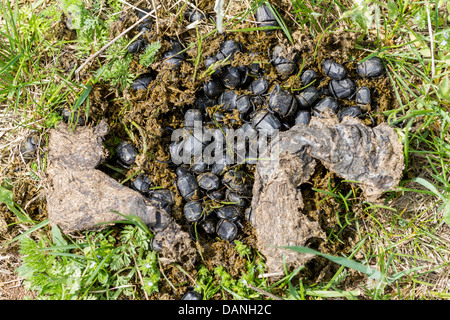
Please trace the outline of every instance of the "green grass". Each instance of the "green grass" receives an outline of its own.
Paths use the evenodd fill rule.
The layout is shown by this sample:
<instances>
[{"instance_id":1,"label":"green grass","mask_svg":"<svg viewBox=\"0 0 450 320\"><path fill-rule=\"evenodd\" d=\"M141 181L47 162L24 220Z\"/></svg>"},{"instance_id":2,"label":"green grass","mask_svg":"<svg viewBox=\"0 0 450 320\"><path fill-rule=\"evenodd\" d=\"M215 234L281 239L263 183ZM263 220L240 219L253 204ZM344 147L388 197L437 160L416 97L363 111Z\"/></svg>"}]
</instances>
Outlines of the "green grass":
<instances>
[{"instance_id":1,"label":"green grass","mask_svg":"<svg viewBox=\"0 0 450 320\"><path fill-rule=\"evenodd\" d=\"M337 263L336 271L330 280L313 284L303 275L304 267L286 273L275 282L263 277L264 261L255 250L236 241L235 251L246 260L246 272L237 278L230 277L229 270L220 267L210 270L202 265L198 266L194 287L207 299L219 294L222 298L247 299L277 298L288 299L326 299L332 297L378 299L449 299L449 287L439 287L439 281L448 275L450 244L442 231L450 222L450 185L448 176L450 152L449 137L449 119L450 32L449 23L450 7L445 1L308 1L292 0L291 13L273 5L283 36L292 43L292 23L316 39L339 29L376 34L376 47L359 49L367 56L376 55L384 59L397 102L393 109L384 112L387 122L394 127L404 145L405 163L405 178L398 189L387 193L384 204L373 204L362 201L360 189L345 182L319 192L323 203L330 201L337 205L334 228L328 232L327 242L331 245L346 245L345 232L352 229L355 239L341 256L317 255ZM44 0L24 6L9 1L0 4L0 15L3 19L0 28L0 112L5 115L15 114L13 135L25 128L44 132L60 121L59 111L63 106L89 114L91 86L102 80L121 91L129 86L134 76L128 72L131 60L125 49L129 42L122 38L97 60L100 67L96 74L89 75L86 84L73 79L73 69L68 74L58 68L58 61L64 58L62 49L68 45L75 46L79 58L83 60L109 42L110 23L116 19L123 4L119 1L109 1L107 9L97 0L89 7L84 7L81 1L63 1L59 3L65 12L71 5L79 9L74 21L78 40L69 43L65 40L58 40L52 32L62 16L57 6L46 6ZM18 271L40 298L65 299L115 299L122 295L136 298L156 292L159 283L166 281L174 287L165 274L160 274L155 253L147 249L151 235L143 231L138 222L123 227L117 241L111 237L111 228L99 233L85 233L85 239L73 240L48 225L48 221L31 221L24 210L13 200L10 181L2 180L0 188L0 201L8 207L26 230L16 240L20 242L23 265ZM240 28L239 23L250 16L263 1L252 1L249 7L233 18L224 18L223 27L229 32L252 32L262 28ZM196 69L202 60L202 46L208 38L217 35L214 27L201 36L197 29L197 39L186 48L198 47L198 55L195 64ZM358 290L345 290L345 283L355 274L365 275L371 269L378 276L358 284ZM154 48L140 57L146 66L151 66L157 44ZM46 167L35 166L31 169L39 178Z\"/></svg>"}]
</instances>

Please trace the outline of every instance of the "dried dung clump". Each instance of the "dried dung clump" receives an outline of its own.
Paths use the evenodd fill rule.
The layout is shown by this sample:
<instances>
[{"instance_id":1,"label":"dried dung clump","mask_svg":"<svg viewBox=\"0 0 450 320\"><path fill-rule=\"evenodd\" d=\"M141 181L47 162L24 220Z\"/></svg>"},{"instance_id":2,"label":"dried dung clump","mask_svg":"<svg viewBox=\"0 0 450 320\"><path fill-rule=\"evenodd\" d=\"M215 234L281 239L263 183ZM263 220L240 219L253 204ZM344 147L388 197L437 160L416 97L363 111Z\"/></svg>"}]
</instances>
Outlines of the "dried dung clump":
<instances>
[{"instance_id":1,"label":"dried dung clump","mask_svg":"<svg viewBox=\"0 0 450 320\"><path fill-rule=\"evenodd\" d=\"M372 128L366 126L358 119L347 117L340 123L334 115L326 118L313 118L309 125L299 124L287 131L279 133L279 139L272 143L270 156L278 161L259 161L256 167L253 191L251 220L257 236L259 250L265 255L269 272L282 271L284 255L287 266L297 266L305 264L312 257L287 250L283 250L274 246L304 246L317 239L325 239L325 234L318 222L309 220L302 210L305 204L299 187L310 179L314 172L318 160L330 171L347 180L357 181L368 201L376 201L382 193L395 187L400 180L404 165L402 147L394 130L384 123Z\"/></svg>"},{"instance_id":2,"label":"dried dung clump","mask_svg":"<svg viewBox=\"0 0 450 320\"><path fill-rule=\"evenodd\" d=\"M60 128L51 130L49 141L49 158L48 174L52 184L47 196L49 219L67 233L75 231L88 230L99 230L106 227L108 222L124 219L114 211L127 215L136 215L156 234L155 238L162 246L161 258L164 263L178 262L188 267L193 267L196 257L196 251L187 233L181 230L180 226L173 221L166 209L154 201L123 185L96 168L104 158L103 137L107 134L108 130L106 123L102 121L95 127L77 127L72 131L67 124L61 123Z\"/></svg>"}]
</instances>

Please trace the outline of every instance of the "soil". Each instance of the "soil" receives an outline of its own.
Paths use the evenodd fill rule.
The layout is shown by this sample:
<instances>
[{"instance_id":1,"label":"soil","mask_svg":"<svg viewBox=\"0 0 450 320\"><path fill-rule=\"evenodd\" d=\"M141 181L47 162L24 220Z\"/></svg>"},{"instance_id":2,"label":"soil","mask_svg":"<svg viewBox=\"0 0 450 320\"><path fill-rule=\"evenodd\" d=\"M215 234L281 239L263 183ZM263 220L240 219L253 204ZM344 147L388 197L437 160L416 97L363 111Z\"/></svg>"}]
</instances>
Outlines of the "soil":
<instances>
[{"instance_id":1,"label":"soil","mask_svg":"<svg viewBox=\"0 0 450 320\"><path fill-rule=\"evenodd\" d=\"M136 74L150 73L155 77L147 91L134 92L130 89L120 93L106 83L96 83L91 92L90 125L94 125L106 118L109 128L104 145L110 152L110 164L114 166L114 148L120 140L133 140L142 154L132 168L120 174L104 165L98 168L121 181L143 171L152 177L152 185L172 190L176 195L176 202L172 209L173 217L185 231L190 232L182 215L182 202L174 183L176 177L167 148L170 141L171 130L183 127L184 112L192 106L203 84L209 77L205 73L206 69L203 61L195 68L193 63L198 55L196 45L186 51L187 57L178 71L163 64L159 55L169 47L169 37L177 37L186 45L198 38L195 29L187 31L183 28L189 23L185 21L181 23L172 15L160 14L157 34L155 22L151 27L153 31L145 34L149 42L160 41L162 45L155 63L148 68L139 65L139 57L135 55L130 72ZM299 65L303 65L303 70L312 69L320 73L323 59L331 57L339 63L345 63L350 77L356 79L354 63L366 55L362 51L354 49L356 43L367 48L375 48L375 39L357 33L340 30L315 38L303 32L297 25L289 23L290 19L285 19L296 45L291 46L281 30L268 33L258 31L244 32L231 32L221 35L210 36L202 40L202 51L203 57L216 53L224 39L233 39L241 42L246 49L245 53L238 53L232 61L233 65L247 65L255 59L270 70L266 75L271 83L271 91L278 83L285 89L295 91L302 87L300 77L295 74L287 79L280 79L266 54L274 44L280 43L289 50L296 49L300 54ZM341 179L318 163L310 180L303 185L304 210L309 220L314 221L328 234L340 229L339 241L325 241L311 246L326 253L337 255L347 252L358 241L356 232L348 227L342 230L336 224L336 212L343 209L333 199L311 189L327 189L341 184ZM232 276L239 276L245 268L245 263L230 243L199 236L196 249L203 254L203 264L211 270L218 265L224 266ZM357 81L357 85L367 85L371 90L374 103L365 110L370 116L364 119L365 124L374 126L384 121L382 111L397 107L388 77ZM42 192L35 189L33 181L23 181L14 185L14 195L19 204L28 204L27 212L34 220L44 220L47 215L45 198L35 196ZM192 286L196 275L195 269L189 270L190 278L178 268L168 264L162 271L172 283L178 284L176 293L166 281L161 281L160 293L151 298L158 299L170 299L181 296L188 286ZM336 265L322 258L313 258L299 275L312 282L329 280L337 269ZM255 248L256 239L251 224L244 222L244 228L237 239ZM73 69L74 51L68 47L60 60L60 68L68 73ZM122 22L114 26L114 34L119 34L136 20L131 10ZM6 234L0 231L0 241L7 241L19 233L17 226L9 226ZM59 28L59 37L72 40L74 33L65 27L65 22L61 21ZM7 224L14 223L14 218L4 205L0 205L0 215ZM95 62L80 75L83 81L99 67ZM198 1L198 7L208 12L213 12L211 1ZM360 274L346 280L353 285L361 281ZM244 21L236 26L240 28L255 27L252 23ZM20 292L17 296L11 293L7 298L20 299L25 292ZM244 169L253 176L254 166L247 165ZM287 1L282 1L279 12L291 4ZM200 36L207 34L207 29L199 28ZM351 186L343 184L343 192L351 190ZM342 105L353 105L350 101L342 100ZM5 283L4 278L0 278L0 283ZM9 175L15 175L13 168ZM0 298L3 289L0 285ZM133 37L132 32L126 37ZM132 132L134 139L127 132ZM321 86L327 85L326 80ZM8 255L2 251L2 256Z\"/></svg>"}]
</instances>

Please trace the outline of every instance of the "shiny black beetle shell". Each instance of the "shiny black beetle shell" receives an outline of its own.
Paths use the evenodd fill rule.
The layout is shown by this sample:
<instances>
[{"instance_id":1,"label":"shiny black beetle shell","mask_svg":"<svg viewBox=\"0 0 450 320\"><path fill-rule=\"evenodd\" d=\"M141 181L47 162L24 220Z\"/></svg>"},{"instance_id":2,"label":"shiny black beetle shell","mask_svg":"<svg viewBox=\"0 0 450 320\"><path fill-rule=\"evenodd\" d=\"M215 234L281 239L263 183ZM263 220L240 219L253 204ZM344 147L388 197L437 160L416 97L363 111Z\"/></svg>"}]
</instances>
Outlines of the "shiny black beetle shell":
<instances>
[{"instance_id":1,"label":"shiny black beetle shell","mask_svg":"<svg viewBox=\"0 0 450 320\"><path fill-rule=\"evenodd\" d=\"M77 110L71 111L70 109L66 108L65 107L62 111L62 115L64 122L68 123L70 124L75 123L78 125L82 126L86 124L86 117Z\"/></svg>"},{"instance_id":2,"label":"shiny black beetle shell","mask_svg":"<svg viewBox=\"0 0 450 320\"><path fill-rule=\"evenodd\" d=\"M171 64L175 67L176 67L180 66L185 57L185 55L183 51L182 53L183 47L179 42L174 40L170 40L171 45L170 49L163 53L162 57L165 63Z\"/></svg>"},{"instance_id":3,"label":"shiny black beetle shell","mask_svg":"<svg viewBox=\"0 0 450 320\"><path fill-rule=\"evenodd\" d=\"M283 49L281 45L277 45L273 48L272 53L272 63L279 74L284 78L286 78L291 75L297 70L297 66L296 61L290 60L283 56Z\"/></svg>"},{"instance_id":4,"label":"shiny black beetle shell","mask_svg":"<svg viewBox=\"0 0 450 320\"><path fill-rule=\"evenodd\" d=\"M249 86L249 90L255 95L259 95L263 94L267 92L269 88L269 83L267 79L263 77L261 77L252 81Z\"/></svg>"},{"instance_id":5,"label":"shiny black beetle shell","mask_svg":"<svg viewBox=\"0 0 450 320\"><path fill-rule=\"evenodd\" d=\"M226 111L231 111L236 108L237 95L235 91L233 90L226 90L219 96L218 101L218 105L223 105L223 109Z\"/></svg>"},{"instance_id":6,"label":"shiny black beetle shell","mask_svg":"<svg viewBox=\"0 0 450 320\"><path fill-rule=\"evenodd\" d=\"M138 151L136 147L131 144L132 143L125 141L121 141L123 142L120 142L116 149L117 154L118 158L118 161L123 167L128 168L134 163L136 158L138 154Z\"/></svg>"},{"instance_id":7,"label":"shiny black beetle shell","mask_svg":"<svg viewBox=\"0 0 450 320\"><path fill-rule=\"evenodd\" d=\"M201 217L203 212L203 208L200 202L196 201L189 201L184 205L183 212L185 219L190 222L195 222L199 221Z\"/></svg>"},{"instance_id":8,"label":"shiny black beetle shell","mask_svg":"<svg viewBox=\"0 0 450 320\"><path fill-rule=\"evenodd\" d=\"M177 185L178 189L182 197L186 200L193 200L193 199L198 197L200 192L199 186L197 180L195 176L187 172L184 173L180 174L178 174L177 183Z\"/></svg>"},{"instance_id":9,"label":"shiny black beetle shell","mask_svg":"<svg viewBox=\"0 0 450 320\"><path fill-rule=\"evenodd\" d=\"M128 52L131 53L136 53L142 50L147 46L148 42L144 39L139 39L129 45L127 49Z\"/></svg>"},{"instance_id":10,"label":"shiny black beetle shell","mask_svg":"<svg viewBox=\"0 0 450 320\"><path fill-rule=\"evenodd\" d=\"M203 88L204 93L210 98L214 98L220 95L224 90L224 88L220 80L214 77L208 81L204 83Z\"/></svg>"},{"instance_id":11,"label":"shiny black beetle shell","mask_svg":"<svg viewBox=\"0 0 450 320\"><path fill-rule=\"evenodd\" d=\"M257 21L257 25L261 27L278 26L278 23L274 15L267 5L262 5L261 6L257 8L255 15L256 21Z\"/></svg>"},{"instance_id":12,"label":"shiny black beetle shell","mask_svg":"<svg viewBox=\"0 0 450 320\"><path fill-rule=\"evenodd\" d=\"M132 89L136 91L139 90L146 90L150 84L153 79L152 77L148 76L142 76L136 79L135 79L132 85Z\"/></svg>"},{"instance_id":13,"label":"shiny black beetle shell","mask_svg":"<svg viewBox=\"0 0 450 320\"><path fill-rule=\"evenodd\" d=\"M320 117L320 114L326 110L328 110L335 114L337 114L339 110L339 105L337 101L333 97L327 96L326 96L316 104L313 108L313 114L311 115L315 116Z\"/></svg>"},{"instance_id":14,"label":"shiny black beetle shell","mask_svg":"<svg viewBox=\"0 0 450 320\"><path fill-rule=\"evenodd\" d=\"M308 69L302 73L301 78L302 84L305 86L311 83L317 79L318 77L317 73L313 70L312 69Z\"/></svg>"},{"instance_id":15,"label":"shiny black beetle shell","mask_svg":"<svg viewBox=\"0 0 450 320\"><path fill-rule=\"evenodd\" d=\"M280 90L280 91L272 93L269 99L268 105L270 109L276 113L282 118L290 117L292 115L297 111L297 101L294 96L294 95L284 90Z\"/></svg>"},{"instance_id":16,"label":"shiny black beetle shell","mask_svg":"<svg viewBox=\"0 0 450 320\"><path fill-rule=\"evenodd\" d=\"M216 55L217 60L222 60L228 57L228 61L232 60L235 54L243 49L241 43L238 42L233 40L227 40L222 43L222 44L219 51Z\"/></svg>"},{"instance_id":17,"label":"shiny black beetle shell","mask_svg":"<svg viewBox=\"0 0 450 320\"><path fill-rule=\"evenodd\" d=\"M196 123L200 123L200 126L203 119L203 115L200 109L189 109L185 112L184 121L184 127L188 129L193 129Z\"/></svg>"},{"instance_id":18,"label":"shiny black beetle shell","mask_svg":"<svg viewBox=\"0 0 450 320\"><path fill-rule=\"evenodd\" d=\"M234 222L235 221L236 221L240 218L242 214L241 210L238 206L234 205L228 205L217 209L215 211L218 218Z\"/></svg>"},{"instance_id":19,"label":"shiny black beetle shell","mask_svg":"<svg viewBox=\"0 0 450 320\"><path fill-rule=\"evenodd\" d=\"M203 13L196 9L187 9L184 15L184 18L190 22L193 22L202 20L206 18L206 17Z\"/></svg>"},{"instance_id":20,"label":"shiny black beetle shell","mask_svg":"<svg viewBox=\"0 0 450 320\"><path fill-rule=\"evenodd\" d=\"M204 172L206 173L202 173L197 176L197 180L199 187L205 190L210 191L218 189L220 185L220 178L216 175L210 172Z\"/></svg>"},{"instance_id":21,"label":"shiny black beetle shell","mask_svg":"<svg viewBox=\"0 0 450 320\"><path fill-rule=\"evenodd\" d=\"M259 132L263 133L267 135L272 135L276 134L281 127L281 123L275 115L265 109L260 109L251 114L251 122L253 127Z\"/></svg>"},{"instance_id":22,"label":"shiny black beetle shell","mask_svg":"<svg viewBox=\"0 0 450 320\"><path fill-rule=\"evenodd\" d=\"M22 143L20 147L20 153L24 159L33 159L36 154L36 152L38 148L38 142L35 136L28 136Z\"/></svg>"},{"instance_id":23,"label":"shiny black beetle shell","mask_svg":"<svg viewBox=\"0 0 450 320\"><path fill-rule=\"evenodd\" d=\"M349 107L343 108L339 113L338 117L340 122L341 121L342 121L345 116L353 117L354 118L358 118L362 117L362 113L361 109L357 106L351 106Z\"/></svg>"},{"instance_id":24,"label":"shiny black beetle shell","mask_svg":"<svg viewBox=\"0 0 450 320\"><path fill-rule=\"evenodd\" d=\"M182 300L202 300L201 294L192 290L188 290L183 296L181 299Z\"/></svg>"},{"instance_id":25,"label":"shiny black beetle shell","mask_svg":"<svg viewBox=\"0 0 450 320\"><path fill-rule=\"evenodd\" d=\"M300 109L307 110L311 108L314 104L320 97L320 94L316 87L310 86L308 86L310 87L305 88L302 92L295 96L298 103Z\"/></svg>"},{"instance_id":26,"label":"shiny black beetle shell","mask_svg":"<svg viewBox=\"0 0 450 320\"><path fill-rule=\"evenodd\" d=\"M248 72L247 67L243 66L238 66L240 67L229 67L224 70L223 71L221 77L224 86L230 89L235 89L241 86L242 86L248 81L249 77L247 76Z\"/></svg>"},{"instance_id":27,"label":"shiny black beetle shell","mask_svg":"<svg viewBox=\"0 0 450 320\"><path fill-rule=\"evenodd\" d=\"M347 71L346 71L345 67L329 59L322 61L322 69L324 74L335 80L340 80L344 79L347 75Z\"/></svg>"},{"instance_id":28,"label":"shiny black beetle shell","mask_svg":"<svg viewBox=\"0 0 450 320\"><path fill-rule=\"evenodd\" d=\"M371 102L371 93L369 88L364 86L363 87L359 87L356 92L356 100L357 104L364 105L370 104Z\"/></svg>"},{"instance_id":29,"label":"shiny black beetle shell","mask_svg":"<svg viewBox=\"0 0 450 320\"><path fill-rule=\"evenodd\" d=\"M385 73L385 69L382 60L378 57L373 57L358 63L356 66L356 71L361 77L366 78L377 78L381 76Z\"/></svg>"},{"instance_id":30,"label":"shiny black beetle shell","mask_svg":"<svg viewBox=\"0 0 450 320\"><path fill-rule=\"evenodd\" d=\"M152 182L149 176L144 174L140 174L134 179L131 185L132 189L133 189L141 193L142 194L146 194L149 190L149 189L152 184Z\"/></svg>"},{"instance_id":31,"label":"shiny black beetle shell","mask_svg":"<svg viewBox=\"0 0 450 320\"><path fill-rule=\"evenodd\" d=\"M311 118L311 114L309 111L305 110L301 110L296 114L295 119L295 125L299 124L303 124L308 125L310 122Z\"/></svg>"},{"instance_id":32,"label":"shiny black beetle shell","mask_svg":"<svg viewBox=\"0 0 450 320\"><path fill-rule=\"evenodd\" d=\"M216 232L219 237L223 240L229 241L233 241L237 236L238 232L238 227L233 222L226 220L222 219L217 223L216 228Z\"/></svg>"},{"instance_id":33,"label":"shiny black beetle shell","mask_svg":"<svg viewBox=\"0 0 450 320\"><path fill-rule=\"evenodd\" d=\"M330 81L329 86L329 88L331 92L336 98L340 99L352 97L355 92L356 88L355 82L348 78L344 78L346 79L338 80L334 80Z\"/></svg>"}]
</instances>

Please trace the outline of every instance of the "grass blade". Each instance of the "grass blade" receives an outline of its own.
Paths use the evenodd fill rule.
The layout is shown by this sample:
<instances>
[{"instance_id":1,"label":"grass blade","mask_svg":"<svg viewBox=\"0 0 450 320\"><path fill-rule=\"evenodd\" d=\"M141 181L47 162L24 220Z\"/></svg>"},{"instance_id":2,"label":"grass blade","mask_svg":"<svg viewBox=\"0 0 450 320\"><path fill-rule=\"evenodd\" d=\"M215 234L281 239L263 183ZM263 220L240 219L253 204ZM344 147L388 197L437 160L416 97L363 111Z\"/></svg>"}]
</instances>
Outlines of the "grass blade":
<instances>
[{"instance_id":1,"label":"grass blade","mask_svg":"<svg viewBox=\"0 0 450 320\"><path fill-rule=\"evenodd\" d=\"M318 255L338 264L358 271L365 274L371 278L377 280L383 279L383 274L379 271L366 266L358 262L342 257L338 257L322 253L313 249L305 247L297 246L286 246L281 248L287 249L301 253L308 254L313 254Z\"/></svg>"}]
</instances>

